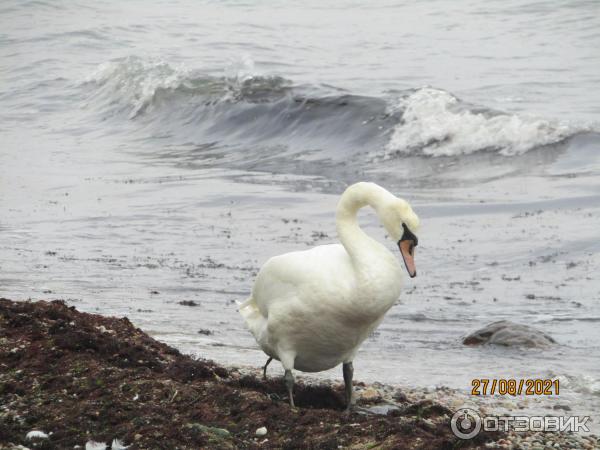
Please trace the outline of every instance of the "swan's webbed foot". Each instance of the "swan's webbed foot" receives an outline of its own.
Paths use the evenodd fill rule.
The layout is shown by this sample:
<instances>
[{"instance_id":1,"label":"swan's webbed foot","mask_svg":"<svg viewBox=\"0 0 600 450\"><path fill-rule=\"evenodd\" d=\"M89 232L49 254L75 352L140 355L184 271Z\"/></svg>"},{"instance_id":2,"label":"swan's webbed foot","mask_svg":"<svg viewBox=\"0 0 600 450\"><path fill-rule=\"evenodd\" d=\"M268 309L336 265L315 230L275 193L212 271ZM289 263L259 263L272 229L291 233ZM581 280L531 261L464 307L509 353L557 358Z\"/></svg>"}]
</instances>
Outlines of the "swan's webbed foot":
<instances>
[{"instance_id":1,"label":"swan's webbed foot","mask_svg":"<svg viewBox=\"0 0 600 450\"><path fill-rule=\"evenodd\" d=\"M269 357L267 361L263 367L263 380L267 380L267 368L269 364L270 364L273 359L272 357Z\"/></svg>"},{"instance_id":2,"label":"swan's webbed foot","mask_svg":"<svg viewBox=\"0 0 600 450\"><path fill-rule=\"evenodd\" d=\"M352 408L353 388L352 384L353 376L354 371L352 361L347 363L343 363L343 374L345 385L345 393L346 407L345 412L348 413L350 412Z\"/></svg>"},{"instance_id":3,"label":"swan's webbed foot","mask_svg":"<svg viewBox=\"0 0 600 450\"><path fill-rule=\"evenodd\" d=\"M285 371L284 379L288 392L289 397L290 405L292 409L295 409L295 406L293 396L294 377L291 370L287 369Z\"/></svg>"}]
</instances>

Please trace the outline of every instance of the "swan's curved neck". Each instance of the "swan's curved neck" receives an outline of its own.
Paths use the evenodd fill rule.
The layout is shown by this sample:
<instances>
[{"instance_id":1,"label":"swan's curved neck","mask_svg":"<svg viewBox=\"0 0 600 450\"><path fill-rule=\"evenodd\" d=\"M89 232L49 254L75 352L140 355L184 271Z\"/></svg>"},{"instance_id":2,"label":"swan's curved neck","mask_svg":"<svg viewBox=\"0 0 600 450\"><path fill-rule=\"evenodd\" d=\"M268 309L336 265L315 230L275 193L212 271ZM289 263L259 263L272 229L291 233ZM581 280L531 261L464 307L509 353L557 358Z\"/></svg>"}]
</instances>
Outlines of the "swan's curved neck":
<instances>
[{"instance_id":1,"label":"swan's curved neck","mask_svg":"<svg viewBox=\"0 0 600 450\"><path fill-rule=\"evenodd\" d=\"M381 206L387 201L395 197L386 190L373 183L358 183L349 187L341 197L336 210L336 225L339 239L353 260L356 262L360 261L368 250L381 245L365 233L358 224L357 217L358 210L366 206L370 206L379 212Z\"/></svg>"}]
</instances>

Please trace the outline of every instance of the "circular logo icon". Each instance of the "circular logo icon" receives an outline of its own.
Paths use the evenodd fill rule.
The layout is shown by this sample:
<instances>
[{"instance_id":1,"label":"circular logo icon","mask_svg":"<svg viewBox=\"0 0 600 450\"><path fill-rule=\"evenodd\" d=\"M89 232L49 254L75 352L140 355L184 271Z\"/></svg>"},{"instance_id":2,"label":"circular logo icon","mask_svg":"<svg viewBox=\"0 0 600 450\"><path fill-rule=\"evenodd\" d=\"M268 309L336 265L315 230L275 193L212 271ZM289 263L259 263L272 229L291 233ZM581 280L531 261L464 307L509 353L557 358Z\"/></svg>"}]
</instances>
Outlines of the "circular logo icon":
<instances>
[{"instance_id":1,"label":"circular logo icon","mask_svg":"<svg viewBox=\"0 0 600 450\"><path fill-rule=\"evenodd\" d=\"M451 417L451 428L454 435L461 439L471 439L479 433L481 429L481 418L475 410L468 408L461 408Z\"/></svg>"}]
</instances>

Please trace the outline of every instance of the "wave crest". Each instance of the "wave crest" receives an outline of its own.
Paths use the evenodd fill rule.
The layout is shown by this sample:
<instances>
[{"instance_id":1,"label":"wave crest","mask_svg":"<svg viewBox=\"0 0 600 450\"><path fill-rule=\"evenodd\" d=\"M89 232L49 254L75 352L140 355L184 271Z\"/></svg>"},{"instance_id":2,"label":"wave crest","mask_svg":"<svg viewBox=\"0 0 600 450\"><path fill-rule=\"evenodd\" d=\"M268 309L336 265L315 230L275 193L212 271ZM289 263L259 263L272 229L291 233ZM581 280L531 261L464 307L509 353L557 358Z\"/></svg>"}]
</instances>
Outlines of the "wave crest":
<instances>
[{"instance_id":1,"label":"wave crest","mask_svg":"<svg viewBox=\"0 0 600 450\"><path fill-rule=\"evenodd\" d=\"M392 109L402 111L401 121L394 129L386 148L387 153L418 154L430 156L444 156L465 155L480 151L495 151L506 156L510 156L522 154L533 148L556 143L561 141L574 134L577 130L568 125L555 121L498 112L487 109L478 109L461 101L456 97L445 91L428 87L415 90L399 99Z\"/></svg>"},{"instance_id":2,"label":"wave crest","mask_svg":"<svg viewBox=\"0 0 600 450\"><path fill-rule=\"evenodd\" d=\"M485 152L508 156L520 155L532 149L560 142L586 129L551 120L500 112L466 103L446 91L429 87L408 90L384 98L356 95L325 85L298 85L280 76L259 74L251 60L246 60L229 70L206 72L191 70L183 65L174 66L159 60L146 60L133 56L120 60L103 64L84 82L89 103L117 121L124 117L158 125L151 128L171 137L174 142L211 143L244 146L244 158L252 161L253 147L261 156L264 148L286 149L288 157L309 153L314 160L344 161L352 154L357 164L374 156L386 159L407 156L454 156ZM149 129L137 126L138 131L145 132Z\"/></svg>"},{"instance_id":3,"label":"wave crest","mask_svg":"<svg viewBox=\"0 0 600 450\"><path fill-rule=\"evenodd\" d=\"M251 102L267 102L286 94L291 88L291 82L279 76L266 76L254 75L245 70L239 70L234 76L210 76L188 68L184 64L173 66L161 60L144 60L138 57L132 56L120 61L101 64L95 72L86 79L86 83L93 83L99 88L95 96L106 100L118 98L123 107L129 108L129 118L134 118L177 93L183 94L187 97L202 96L205 103L230 102L246 101Z\"/></svg>"}]
</instances>

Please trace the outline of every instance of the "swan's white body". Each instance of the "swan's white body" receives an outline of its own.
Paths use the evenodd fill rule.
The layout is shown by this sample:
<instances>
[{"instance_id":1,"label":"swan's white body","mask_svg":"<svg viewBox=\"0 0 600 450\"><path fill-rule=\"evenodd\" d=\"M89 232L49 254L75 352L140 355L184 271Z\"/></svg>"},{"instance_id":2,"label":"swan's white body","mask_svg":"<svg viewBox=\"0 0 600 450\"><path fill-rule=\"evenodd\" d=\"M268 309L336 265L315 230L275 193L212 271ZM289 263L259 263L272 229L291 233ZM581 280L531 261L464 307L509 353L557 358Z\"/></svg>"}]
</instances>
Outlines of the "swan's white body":
<instances>
[{"instance_id":1,"label":"swan's white body","mask_svg":"<svg viewBox=\"0 0 600 450\"><path fill-rule=\"evenodd\" d=\"M401 224L405 223L414 230L418 227L418 218L407 203L374 183L357 183L346 190L337 206L336 223L341 245L322 245L309 250L288 253L269 259L261 269L254 284L251 297L239 307L248 327L265 353L281 362L286 370L296 369L307 372L327 370L341 363L350 363L364 339L378 326L385 314L398 298L401 289L402 269L400 262L386 247L367 236L358 225L356 217L357 211L368 204L373 207L390 235L396 240L402 235Z\"/></svg>"}]
</instances>

